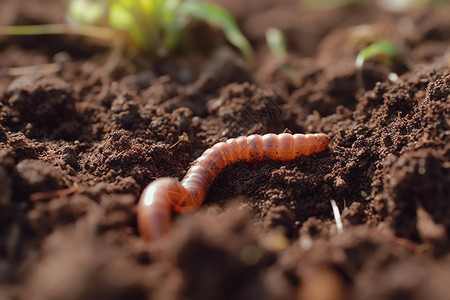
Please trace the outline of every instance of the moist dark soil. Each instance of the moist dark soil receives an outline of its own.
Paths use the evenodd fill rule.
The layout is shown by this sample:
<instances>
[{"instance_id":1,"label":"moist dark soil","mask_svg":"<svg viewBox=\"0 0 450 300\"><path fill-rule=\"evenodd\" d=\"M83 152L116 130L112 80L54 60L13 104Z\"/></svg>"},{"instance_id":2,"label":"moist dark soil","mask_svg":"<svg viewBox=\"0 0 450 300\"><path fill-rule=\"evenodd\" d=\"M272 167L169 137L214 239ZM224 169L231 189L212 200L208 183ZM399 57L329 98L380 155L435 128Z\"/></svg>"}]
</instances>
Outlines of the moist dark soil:
<instances>
[{"instance_id":1,"label":"moist dark soil","mask_svg":"<svg viewBox=\"0 0 450 300\"><path fill-rule=\"evenodd\" d=\"M312 10L294 0L262 1L215 1L231 11L256 50L256 66L248 67L238 52L226 43L219 30L196 24L190 25L192 50L163 58L122 53L88 39L70 36L0 37L0 299L447 299L450 270L450 7L419 7L403 13L392 13L374 4L356 4L328 10ZM181 179L193 161L215 143L238 136L270 133L327 133L332 140L326 151L285 163L266 160L256 163L239 162L226 167L215 180L202 207L196 212L174 216L172 232L151 244L140 239L136 224L136 206L140 193L153 179L169 176ZM65 22L61 1L4 0L0 2L0 26ZM355 56L369 43L382 39L394 41L402 54L391 67L376 59L367 62L362 72L355 69ZM286 62L292 72L285 71L267 49L263 34L270 25L282 29L287 35L289 56ZM341 214L342 228L337 226L331 205L334 200ZM17 67L24 67L22 76L12 76ZM390 80L389 73L394 71L400 78Z\"/></svg>"}]
</instances>

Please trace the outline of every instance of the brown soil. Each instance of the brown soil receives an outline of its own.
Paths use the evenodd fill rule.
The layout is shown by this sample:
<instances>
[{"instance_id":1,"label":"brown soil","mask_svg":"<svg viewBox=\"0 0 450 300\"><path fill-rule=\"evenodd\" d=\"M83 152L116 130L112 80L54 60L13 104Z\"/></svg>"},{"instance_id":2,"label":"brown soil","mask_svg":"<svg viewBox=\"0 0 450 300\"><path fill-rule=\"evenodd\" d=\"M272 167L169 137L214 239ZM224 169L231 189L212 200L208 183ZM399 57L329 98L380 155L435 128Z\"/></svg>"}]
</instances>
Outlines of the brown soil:
<instances>
[{"instance_id":1,"label":"brown soil","mask_svg":"<svg viewBox=\"0 0 450 300\"><path fill-rule=\"evenodd\" d=\"M108 48L79 37L0 37L0 72L8 68L62 62L60 72L47 74L43 69L30 76L0 76L0 299L391 299L447 299L450 276L450 24L450 7L424 8L403 14L391 14L374 5L354 5L326 11L310 11L293 0L263 1L217 1L234 14L256 49L257 67L249 71L238 53L226 45L219 32L201 26L193 31L218 37L215 43L205 46L197 34L196 52L155 60L111 54ZM227 167L217 178L199 212L175 216L172 234L151 244L139 239L136 228L136 205L139 194L150 181L163 176L182 178L192 161L214 143L242 135L284 132L325 132L333 139L328 150L289 162L238 163ZM0 2L0 25L52 23L65 21L60 1L4 0ZM392 69L401 77L393 83L386 78L389 71L379 63L368 64L363 73L365 91L358 86L354 60L358 52L370 41L382 38L393 40L400 48L403 56ZM293 78L280 71L265 45L264 32L270 25L284 30L288 36L290 56L287 62L295 71ZM341 212L343 233L337 231L330 200L335 200Z\"/></svg>"}]
</instances>

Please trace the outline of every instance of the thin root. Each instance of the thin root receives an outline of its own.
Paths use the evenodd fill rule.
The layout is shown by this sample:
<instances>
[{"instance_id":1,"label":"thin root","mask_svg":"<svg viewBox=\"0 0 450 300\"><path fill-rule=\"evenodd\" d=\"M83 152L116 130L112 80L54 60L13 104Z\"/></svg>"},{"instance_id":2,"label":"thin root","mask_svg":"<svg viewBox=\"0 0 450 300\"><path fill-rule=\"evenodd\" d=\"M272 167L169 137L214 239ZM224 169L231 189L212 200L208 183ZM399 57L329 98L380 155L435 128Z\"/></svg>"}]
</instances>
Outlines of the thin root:
<instances>
[{"instance_id":1,"label":"thin root","mask_svg":"<svg viewBox=\"0 0 450 300\"><path fill-rule=\"evenodd\" d=\"M74 185L68 188L50 191L32 193L29 197L29 199L31 202L48 200L65 196L67 196L76 192L80 189L79 188L78 184L74 183Z\"/></svg>"}]
</instances>

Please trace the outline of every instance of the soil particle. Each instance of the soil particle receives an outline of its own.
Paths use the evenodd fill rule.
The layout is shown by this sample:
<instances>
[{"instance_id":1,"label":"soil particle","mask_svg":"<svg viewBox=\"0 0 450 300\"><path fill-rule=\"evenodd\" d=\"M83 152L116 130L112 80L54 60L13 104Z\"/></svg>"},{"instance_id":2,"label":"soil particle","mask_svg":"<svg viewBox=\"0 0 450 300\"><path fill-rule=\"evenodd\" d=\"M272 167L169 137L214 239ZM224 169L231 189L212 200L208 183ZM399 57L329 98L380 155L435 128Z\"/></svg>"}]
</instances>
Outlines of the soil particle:
<instances>
[{"instance_id":1,"label":"soil particle","mask_svg":"<svg viewBox=\"0 0 450 300\"><path fill-rule=\"evenodd\" d=\"M364 212L364 208L362 204L358 202L353 202L349 207L344 209L341 215L344 225L346 225L346 221L347 222L353 225L362 224L366 221L366 216Z\"/></svg>"},{"instance_id":2,"label":"soil particle","mask_svg":"<svg viewBox=\"0 0 450 300\"><path fill-rule=\"evenodd\" d=\"M8 137L7 136L6 130L1 124L0 127L0 143L6 143Z\"/></svg>"},{"instance_id":3,"label":"soil particle","mask_svg":"<svg viewBox=\"0 0 450 300\"><path fill-rule=\"evenodd\" d=\"M178 169L182 167L173 159L170 151L165 147L161 145L151 145L143 144L140 139L132 138L128 131L120 130L112 133L107 137L104 144L99 146L92 155L84 158L84 163L83 168L92 172L97 176L102 176L106 182L113 182L121 178L126 178L131 177L127 181L134 180L138 185L143 186L153 178L172 175L171 170ZM133 185L125 184L124 187L128 186L133 188L133 190L124 190L121 192L137 192ZM158 168L163 165L167 165L165 169ZM142 169L141 166L147 166Z\"/></svg>"},{"instance_id":4,"label":"soil particle","mask_svg":"<svg viewBox=\"0 0 450 300\"><path fill-rule=\"evenodd\" d=\"M87 196L73 196L71 197L66 197L55 199L47 203L44 202L35 204L31 210L27 212L27 217L30 230L35 234L41 237L45 237L51 233L56 229L68 224L72 224L77 220L87 214L88 211L93 210L94 204Z\"/></svg>"},{"instance_id":5,"label":"soil particle","mask_svg":"<svg viewBox=\"0 0 450 300\"><path fill-rule=\"evenodd\" d=\"M265 230L274 229L281 229L281 231L285 233L288 238L293 238L296 234L296 229L291 225L295 224L294 220L294 216L293 216L291 211L285 206L270 207L264 222L264 226Z\"/></svg>"},{"instance_id":6,"label":"soil particle","mask_svg":"<svg viewBox=\"0 0 450 300\"><path fill-rule=\"evenodd\" d=\"M201 68L199 77L192 87L191 93L197 96L204 94L214 94L219 89L231 83L241 83L252 80L250 76L245 69L243 59L228 48L220 48Z\"/></svg>"},{"instance_id":7,"label":"soil particle","mask_svg":"<svg viewBox=\"0 0 450 300\"><path fill-rule=\"evenodd\" d=\"M135 220L136 216L134 212L135 211L134 206L136 199L133 195L129 194L124 196L118 195L104 195L100 200L100 207L103 211L104 215L99 218L98 232L101 233L110 230L115 229L119 229L123 230L125 226L128 227L135 224Z\"/></svg>"},{"instance_id":8,"label":"soil particle","mask_svg":"<svg viewBox=\"0 0 450 300\"><path fill-rule=\"evenodd\" d=\"M449 233L450 225L448 221L450 210L448 206L450 199L450 165L446 163L444 158L439 156L433 151L423 149L416 152L410 153L406 153L397 159L395 163L390 167L390 175L385 184L386 192L391 195L388 199L388 205L393 223L393 227L397 235L417 240L419 238L417 228L417 217L416 213L418 205L424 208L431 216L436 223L443 224Z\"/></svg>"},{"instance_id":9,"label":"soil particle","mask_svg":"<svg viewBox=\"0 0 450 300\"><path fill-rule=\"evenodd\" d=\"M250 298L271 299L258 270L268 267L274 260L273 254L265 248L261 242L256 239L254 226L250 225L248 212L244 211L232 206L224 216L211 211L208 215L200 216L190 224L186 222L184 227L179 231L172 247L171 255L182 273L183 281L181 295L191 299L246 299ZM191 259L194 257L202 257L201 262ZM204 227L205 222L212 226Z\"/></svg>"},{"instance_id":10,"label":"soil particle","mask_svg":"<svg viewBox=\"0 0 450 300\"><path fill-rule=\"evenodd\" d=\"M13 157L16 162L19 162L25 159L37 159L39 155L46 148L42 144L34 142L26 138L21 134L16 135L10 135L6 149L7 153L8 153Z\"/></svg>"},{"instance_id":11,"label":"soil particle","mask_svg":"<svg viewBox=\"0 0 450 300\"><path fill-rule=\"evenodd\" d=\"M73 169L77 170L81 167L80 166L78 162L78 158L76 150L76 147L68 146L66 146L62 148L62 153L61 158L62 162L72 167Z\"/></svg>"},{"instance_id":12,"label":"soil particle","mask_svg":"<svg viewBox=\"0 0 450 300\"><path fill-rule=\"evenodd\" d=\"M182 91L178 84L172 81L171 77L167 75L160 77L152 82L152 84L144 91L142 95L146 102L151 104L158 105L162 104L179 95Z\"/></svg>"},{"instance_id":13,"label":"soil particle","mask_svg":"<svg viewBox=\"0 0 450 300\"><path fill-rule=\"evenodd\" d=\"M25 126L25 132L32 138L40 137L61 138L72 139L76 131L75 124L69 122L74 119L75 101L70 86L62 80L56 77L46 77L41 75L20 77L11 83L8 89L8 93L5 97L8 104L11 109L8 125L14 128L18 126ZM12 118L15 114L17 118Z\"/></svg>"},{"instance_id":14,"label":"soil particle","mask_svg":"<svg viewBox=\"0 0 450 300\"><path fill-rule=\"evenodd\" d=\"M403 261L399 261L387 267L382 276L377 276L375 271L364 275L356 285L367 286L368 288L362 289L354 296L358 299L426 299L431 296L434 299L448 299L448 278L450 278L449 268L449 264L445 261L441 263L442 268L433 262L416 259L410 259Z\"/></svg>"},{"instance_id":15,"label":"soil particle","mask_svg":"<svg viewBox=\"0 0 450 300\"><path fill-rule=\"evenodd\" d=\"M318 297L324 294L314 288L321 282L323 287L327 283L336 290L334 295L323 299L347 299L349 295L353 294L352 289L361 284L360 279L377 273L396 265L403 258L412 256L411 250L396 242L395 236L386 232L375 230L369 233L361 226L346 229L338 236L329 236L324 239L303 234L300 239L284 252L278 261L279 267L288 270L294 268L299 281L299 294L316 293ZM367 256L371 256L371 260L366 260ZM311 276L316 273L321 275Z\"/></svg>"},{"instance_id":16,"label":"soil particle","mask_svg":"<svg viewBox=\"0 0 450 300\"><path fill-rule=\"evenodd\" d=\"M15 182L16 186L16 191L20 192L20 196L16 195L18 198L24 197L38 191L50 191L60 189L64 186L64 184L57 169L49 165L38 160L25 159L16 165L17 179Z\"/></svg>"},{"instance_id":17,"label":"soil particle","mask_svg":"<svg viewBox=\"0 0 450 300\"><path fill-rule=\"evenodd\" d=\"M0 189L2 192L0 196L0 207L9 204L11 200L12 192L12 186L11 188L12 183L11 179L8 175L8 173L5 167L1 166L0 167Z\"/></svg>"},{"instance_id":18,"label":"soil particle","mask_svg":"<svg viewBox=\"0 0 450 300\"><path fill-rule=\"evenodd\" d=\"M331 267L327 267L307 268L302 270L300 287L298 295L298 299L314 300L312 299L321 300L341 300L348 299L350 294L349 291L349 284L342 278L338 272ZM322 288L325 286L327 287L326 289Z\"/></svg>"},{"instance_id":19,"label":"soil particle","mask_svg":"<svg viewBox=\"0 0 450 300\"><path fill-rule=\"evenodd\" d=\"M208 114L215 116L221 121L222 136L236 137L241 135L254 133L275 132L285 129L280 127L279 122L285 118L289 118L289 115L283 116L282 104L275 94L268 93L249 83L239 84L234 83L222 88L219 98L211 100L208 104Z\"/></svg>"},{"instance_id":20,"label":"soil particle","mask_svg":"<svg viewBox=\"0 0 450 300\"><path fill-rule=\"evenodd\" d=\"M46 254L38 268L30 275L30 289L23 294L24 298L43 299L131 299L147 299L146 292L143 282L139 283L140 272L129 263L126 258L120 256L116 251L109 249L106 245L92 241L88 242L83 238L77 237L71 229L56 231L47 241Z\"/></svg>"}]
</instances>

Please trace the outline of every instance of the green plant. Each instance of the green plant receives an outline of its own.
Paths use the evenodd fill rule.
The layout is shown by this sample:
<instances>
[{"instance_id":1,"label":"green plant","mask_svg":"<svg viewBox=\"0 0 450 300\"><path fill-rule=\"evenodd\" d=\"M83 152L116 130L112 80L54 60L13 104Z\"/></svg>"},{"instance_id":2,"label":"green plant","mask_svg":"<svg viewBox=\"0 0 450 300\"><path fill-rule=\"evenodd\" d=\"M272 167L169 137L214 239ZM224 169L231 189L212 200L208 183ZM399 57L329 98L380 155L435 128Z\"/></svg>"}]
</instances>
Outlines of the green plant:
<instances>
[{"instance_id":1,"label":"green plant","mask_svg":"<svg viewBox=\"0 0 450 300\"><path fill-rule=\"evenodd\" d=\"M400 53L396 45L392 42L388 40L382 40L371 44L365 48L360 51L357 56L355 61L357 76L358 86L363 87L363 73L362 75L364 64L368 61L374 59L378 59L382 64L388 68L391 68L395 61L401 57ZM398 77L395 73L391 73L388 75L390 79L394 79Z\"/></svg>"},{"instance_id":2,"label":"green plant","mask_svg":"<svg viewBox=\"0 0 450 300\"><path fill-rule=\"evenodd\" d=\"M181 43L186 26L191 20L197 20L209 23L222 29L228 41L242 52L248 62L253 60L253 48L240 30L236 22L230 14L218 6L193 0L100 0L65 0L70 24L55 24L0 27L0 34L17 35L58 34L75 34L108 40L113 40L119 37L130 37L133 44L143 51L150 52L163 56L171 52Z\"/></svg>"},{"instance_id":3,"label":"green plant","mask_svg":"<svg viewBox=\"0 0 450 300\"><path fill-rule=\"evenodd\" d=\"M287 56L286 43L286 39L282 31L276 28L269 28L268 30L267 28L265 35L267 44L272 54L273 54L280 64L284 64L286 61Z\"/></svg>"},{"instance_id":4,"label":"green plant","mask_svg":"<svg viewBox=\"0 0 450 300\"><path fill-rule=\"evenodd\" d=\"M414 10L422 9L427 6L433 8L438 8L445 5L449 3L449 0L407 0L399 1L383 0L379 0L378 3L382 8L390 12L397 13L403 13Z\"/></svg>"},{"instance_id":5,"label":"green plant","mask_svg":"<svg viewBox=\"0 0 450 300\"><path fill-rule=\"evenodd\" d=\"M268 28L265 33L266 41L269 49L271 53L275 58L277 62L279 69L284 76L290 80L293 84L297 86L300 84L300 80L297 74L292 67L292 66L287 63L288 54L287 49L287 44L286 39L284 33L280 30L276 28Z\"/></svg>"},{"instance_id":6,"label":"green plant","mask_svg":"<svg viewBox=\"0 0 450 300\"><path fill-rule=\"evenodd\" d=\"M372 44L361 50L358 54L355 62L357 69L362 69L365 62L375 57L380 57L387 65L391 64L396 59L400 57L400 53L395 44L390 41L386 40L382 40Z\"/></svg>"},{"instance_id":7,"label":"green plant","mask_svg":"<svg viewBox=\"0 0 450 300\"><path fill-rule=\"evenodd\" d=\"M305 4L307 8L317 10L324 10L336 8L343 7L353 4L363 4L368 2L368 0L303 0L305 1L301 2Z\"/></svg>"}]
</instances>

